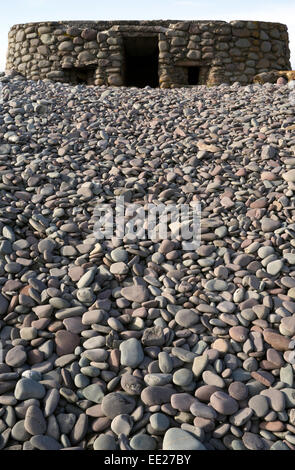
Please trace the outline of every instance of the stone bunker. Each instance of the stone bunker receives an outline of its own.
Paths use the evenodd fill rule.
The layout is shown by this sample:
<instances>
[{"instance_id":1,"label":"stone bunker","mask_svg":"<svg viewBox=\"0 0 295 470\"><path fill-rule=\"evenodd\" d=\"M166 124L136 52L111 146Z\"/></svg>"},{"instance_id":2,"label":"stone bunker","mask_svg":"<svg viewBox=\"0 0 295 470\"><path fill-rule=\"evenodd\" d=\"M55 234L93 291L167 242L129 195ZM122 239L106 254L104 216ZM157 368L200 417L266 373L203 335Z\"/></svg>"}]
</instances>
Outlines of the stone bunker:
<instances>
[{"instance_id":1,"label":"stone bunker","mask_svg":"<svg viewBox=\"0 0 295 470\"><path fill-rule=\"evenodd\" d=\"M31 80L47 79L74 84L172 88L185 86L230 84L238 81L242 84L252 83L255 75L276 70L290 70L290 53L287 26L279 23L251 21L188 21L161 20L157 21L122 21L46 22L14 25L10 30L6 70L15 70Z\"/></svg>"}]
</instances>

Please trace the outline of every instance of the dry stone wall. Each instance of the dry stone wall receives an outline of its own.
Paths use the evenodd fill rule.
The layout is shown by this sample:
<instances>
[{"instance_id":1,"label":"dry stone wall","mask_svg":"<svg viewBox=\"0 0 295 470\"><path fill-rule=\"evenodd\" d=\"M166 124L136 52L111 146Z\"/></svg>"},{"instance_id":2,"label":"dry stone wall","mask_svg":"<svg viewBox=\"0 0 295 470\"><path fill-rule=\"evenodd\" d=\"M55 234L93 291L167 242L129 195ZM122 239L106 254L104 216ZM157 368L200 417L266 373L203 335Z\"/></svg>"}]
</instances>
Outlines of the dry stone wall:
<instances>
[{"instance_id":1,"label":"dry stone wall","mask_svg":"<svg viewBox=\"0 0 295 470\"><path fill-rule=\"evenodd\" d=\"M125 85L126 54L124 43L126 38L141 38L156 37L158 44L158 83L161 88L168 88L189 85L188 75L190 66L198 68L198 83L207 85L230 84L238 80L241 84L251 83L255 75L273 70L290 70L290 56L287 27L283 24L251 21L233 21L229 23L220 21L131 21L77 22L48 22L13 25L9 33L9 43L6 69L16 71L33 80L46 79L63 82L79 83L84 82L89 84L119 86Z\"/></svg>"}]
</instances>

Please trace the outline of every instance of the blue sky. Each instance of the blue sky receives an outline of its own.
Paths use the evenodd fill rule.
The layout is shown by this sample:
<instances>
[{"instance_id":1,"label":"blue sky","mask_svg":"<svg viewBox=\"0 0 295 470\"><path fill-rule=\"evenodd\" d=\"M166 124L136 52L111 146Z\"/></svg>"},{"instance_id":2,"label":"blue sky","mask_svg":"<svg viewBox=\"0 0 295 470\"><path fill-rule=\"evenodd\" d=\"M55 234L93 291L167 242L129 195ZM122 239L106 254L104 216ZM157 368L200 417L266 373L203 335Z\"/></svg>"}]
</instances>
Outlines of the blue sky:
<instances>
[{"instance_id":1,"label":"blue sky","mask_svg":"<svg viewBox=\"0 0 295 470\"><path fill-rule=\"evenodd\" d=\"M222 20L226 21L237 20L258 20L278 22L287 24L289 31L292 66L295 70L295 0L202 0L91 0L8 0L2 1L0 16L0 71L4 70L7 47L7 37L10 27L18 23L42 21L83 20L131 20L142 19L151 20L155 19L204 20Z\"/></svg>"}]
</instances>

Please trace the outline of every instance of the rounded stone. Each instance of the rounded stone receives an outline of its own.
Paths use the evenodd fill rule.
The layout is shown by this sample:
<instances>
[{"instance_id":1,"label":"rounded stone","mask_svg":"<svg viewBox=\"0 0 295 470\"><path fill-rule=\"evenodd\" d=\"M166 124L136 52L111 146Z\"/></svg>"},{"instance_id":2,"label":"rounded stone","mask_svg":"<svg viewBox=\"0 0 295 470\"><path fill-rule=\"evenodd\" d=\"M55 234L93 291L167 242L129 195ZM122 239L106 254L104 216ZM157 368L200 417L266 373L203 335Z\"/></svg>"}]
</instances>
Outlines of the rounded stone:
<instances>
[{"instance_id":1,"label":"rounded stone","mask_svg":"<svg viewBox=\"0 0 295 470\"><path fill-rule=\"evenodd\" d=\"M38 406L29 406L26 412L24 424L26 431L32 435L35 435L44 434L47 428L46 420L45 419L41 410Z\"/></svg>"},{"instance_id":2,"label":"rounded stone","mask_svg":"<svg viewBox=\"0 0 295 470\"><path fill-rule=\"evenodd\" d=\"M119 392L111 392L105 396L102 400L102 411L108 418L113 419L117 416L123 414L130 414L134 410L136 403L134 399L130 396L126 394Z\"/></svg>"},{"instance_id":3,"label":"rounded stone","mask_svg":"<svg viewBox=\"0 0 295 470\"><path fill-rule=\"evenodd\" d=\"M160 405L164 403L169 403L172 395L176 392L171 388L167 386L149 386L145 388L144 388L142 392L141 393L141 399L147 406Z\"/></svg>"},{"instance_id":4,"label":"rounded stone","mask_svg":"<svg viewBox=\"0 0 295 470\"><path fill-rule=\"evenodd\" d=\"M23 365L26 362L27 358L27 354L23 346L15 346L6 353L5 360L6 364L12 367L19 367Z\"/></svg>"},{"instance_id":5,"label":"rounded stone","mask_svg":"<svg viewBox=\"0 0 295 470\"><path fill-rule=\"evenodd\" d=\"M31 435L25 428L25 420L19 420L12 428L11 433L11 437L17 441L22 442L27 441L29 438L30 440Z\"/></svg>"},{"instance_id":6,"label":"rounded stone","mask_svg":"<svg viewBox=\"0 0 295 470\"><path fill-rule=\"evenodd\" d=\"M44 386L36 381L29 378L22 378L17 382L14 393L17 400L25 400L31 398L42 399L45 395L46 391Z\"/></svg>"},{"instance_id":7,"label":"rounded stone","mask_svg":"<svg viewBox=\"0 0 295 470\"><path fill-rule=\"evenodd\" d=\"M24 327L20 329L20 337L25 340L28 341L30 341L36 338L38 333L37 329L34 327Z\"/></svg>"},{"instance_id":8,"label":"rounded stone","mask_svg":"<svg viewBox=\"0 0 295 470\"><path fill-rule=\"evenodd\" d=\"M111 251L110 255L113 261L116 262L124 262L124 263L128 261L128 253L124 248L118 247Z\"/></svg>"},{"instance_id":9,"label":"rounded stone","mask_svg":"<svg viewBox=\"0 0 295 470\"><path fill-rule=\"evenodd\" d=\"M123 434L127 437L129 435L132 429L133 425L133 420L129 415L125 414L122 414L117 416L112 420L111 427L112 431L119 436L119 435Z\"/></svg>"},{"instance_id":10,"label":"rounded stone","mask_svg":"<svg viewBox=\"0 0 295 470\"><path fill-rule=\"evenodd\" d=\"M73 353L76 347L79 346L80 342L80 336L69 331L63 330L58 330L55 335L56 353L60 356Z\"/></svg>"},{"instance_id":11,"label":"rounded stone","mask_svg":"<svg viewBox=\"0 0 295 470\"><path fill-rule=\"evenodd\" d=\"M115 275L124 275L128 273L129 269L129 268L127 264L123 262L115 262L117 263L113 263L110 268L110 272Z\"/></svg>"},{"instance_id":12,"label":"rounded stone","mask_svg":"<svg viewBox=\"0 0 295 470\"><path fill-rule=\"evenodd\" d=\"M268 398L270 403L271 408L275 411L278 412L284 411L285 407L285 397L284 393L279 390L274 389L270 388L271 389L261 390L260 394Z\"/></svg>"},{"instance_id":13,"label":"rounded stone","mask_svg":"<svg viewBox=\"0 0 295 470\"><path fill-rule=\"evenodd\" d=\"M231 415L235 413L238 409L238 404L236 400L231 397L227 394L221 391L216 391L211 395L210 400L210 405L218 412L225 415Z\"/></svg>"},{"instance_id":14,"label":"rounded stone","mask_svg":"<svg viewBox=\"0 0 295 470\"><path fill-rule=\"evenodd\" d=\"M39 450L59 450L63 447L57 440L50 436L42 435L36 435L31 438L30 441L33 447Z\"/></svg>"},{"instance_id":15,"label":"rounded stone","mask_svg":"<svg viewBox=\"0 0 295 470\"><path fill-rule=\"evenodd\" d=\"M193 310L187 309L180 309L175 316L175 320L177 324L185 328L189 328L199 322L199 315L195 312Z\"/></svg>"},{"instance_id":16,"label":"rounded stone","mask_svg":"<svg viewBox=\"0 0 295 470\"><path fill-rule=\"evenodd\" d=\"M167 430L164 436L162 450L186 450L190 451L199 450L206 450L205 446L196 438L188 432L179 428L171 428Z\"/></svg>"},{"instance_id":17,"label":"rounded stone","mask_svg":"<svg viewBox=\"0 0 295 470\"><path fill-rule=\"evenodd\" d=\"M193 375L191 371L191 370L183 368L179 369L173 374L173 383L176 385L184 387L189 385L192 381L193 379Z\"/></svg>"},{"instance_id":18,"label":"rounded stone","mask_svg":"<svg viewBox=\"0 0 295 470\"><path fill-rule=\"evenodd\" d=\"M152 429L153 429L158 432L163 432L167 430L169 428L170 422L169 418L164 414L162 413L155 413L150 416L150 422Z\"/></svg>"},{"instance_id":19,"label":"rounded stone","mask_svg":"<svg viewBox=\"0 0 295 470\"><path fill-rule=\"evenodd\" d=\"M52 252L55 248L56 244L55 244L54 240L48 238L41 240L38 244L38 249L40 253L48 252Z\"/></svg>"},{"instance_id":20,"label":"rounded stone","mask_svg":"<svg viewBox=\"0 0 295 470\"><path fill-rule=\"evenodd\" d=\"M100 385L96 384L91 384L83 389L82 391L83 395L86 399L98 404L102 403L103 397L104 399L104 394L103 390Z\"/></svg>"},{"instance_id":21,"label":"rounded stone","mask_svg":"<svg viewBox=\"0 0 295 470\"><path fill-rule=\"evenodd\" d=\"M207 283L205 285L205 289L209 290L210 291L226 291L228 288L228 284L226 281L219 279L214 279L207 281Z\"/></svg>"},{"instance_id":22,"label":"rounded stone","mask_svg":"<svg viewBox=\"0 0 295 470\"><path fill-rule=\"evenodd\" d=\"M90 304L96 301L96 297L91 287L85 287L77 290L77 299L81 302L86 304Z\"/></svg>"},{"instance_id":23,"label":"rounded stone","mask_svg":"<svg viewBox=\"0 0 295 470\"><path fill-rule=\"evenodd\" d=\"M121 386L124 391L130 395L140 395L141 392L143 388L143 382L140 378L136 377L131 374L127 373L124 373L121 378Z\"/></svg>"},{"instance_id":24,"label":"rounded stone","mask_svg":"<svg viewBox=\"0 0 295 470\"><path fill-rule=\"evenodd\" d=\"M256 395L252 397L251 397L249 401L248 400L248 405L254 412L259 418L263 417L268 413L269 409L269 403L268 398L262 395Z\"/></svg>"},{"instance_id":25,"label":"rounded stone","mask_svg":"<svg viewBox=\"0 0 295 470\"><path fill-rule=\"evenodd\" d=\"M295 182L295 169L292 169L288 171L287 172L282 174L284 180L288 182L293 182L291 183Z\"/></svg>"},{"instance_id":26,"label":"rounded stone","mask_svg":"<svg viewBox=\"0 0 295 470\"><path fill-rule=\"evenodd\" d=\"M203 381L208 385L215 386L220 388L224 388L225 387L225 383L223 379L220 376L213 372L208 370L207 370L203 372L202 377Z\"/></svg>"},{"instance_id":27,"label":"rounded stone","mask_svg":"<svg viewBox=\"0 0 295 470\"><path fill-rule=\"evenodd\" d=\"M248 329L242 326L234 326L229 329L229 334L231 338L235 341L240 342L245 342L247 338L249 333Z\"/></svg>"},{"instance_id":28,"label":"rounded stone","mask_svg":"<svg viewBox=\"0 0 295 470\"><path fill-rule=\"evenodd\" d=\"M194 416L211 420L213 420L217 418L217 414L215 410L210 406L202 403L194 402L190 407L190 411Z\"/></svg>"},{"instance_id":29,"label":"rounded stone","mask_svg":"<svg viewBox=\"0 0 295 470\"><path fill-rule=\"evenodd\" d=\"M142 450L155 450L156 448L156 442L154 438L153 437L146 434L136 434L130 441L130 445L133 450L141 451Z\"/></svg>"},{"instance_id":30,"label":"rounded stone","mask_svg":"<svg viewBox=\"0 0 295 470\"><path fill-rule=\"evenodd\" d=\"M96 450L106 450L108 451L117 449L117 445L116 442L115 437L108 434L100 434L94 442L93 445L93 449Z\"/></svg>"},{"instance_id":31,"label":"rounded stone","mask_svg":"<svg viewBox=\"0 0 295 470\"><path fill-rule=\"evenodd\" d=\"M119 348L121 352L120 362L123 365L135 368L143 361L144 355L142 347L139 341L135 338L131 338L126 340L121 343Z\"/></svg>"},{"instance_id":32,"label":"rounded stone","mask_svg":"<svg viewBox=\"0 0 295 470\"><path fill-rule=\"evenodd\" d=\"M242 440L246 448L250 450L265 450L265 447L263 442L261 438L256 434L249 432L245 432L243 435Z\"/></svg>"},{"instance_id":33,"label":"rounded stone","mask_svg":"<svg viewBox=\"0 0 295 470\"><path fill-rule=\"evenodd\" d=\"M65 434L69 434L72 430L74 426L76 421L76 417L75 414L71 413L59 413L56 417L61 433Z\"/></svg>"},{"instance_id":34,"label":"rounded stone","mask_svg":"<svg viewBox=\"0 0 295 470\"><path fill-rule=\"evenodd\" d=\"M135 285L131 286L125 287L121 289L121 295L126 299L133 302L142 303L148 300L149 296L149 292L146 287L145 287L141 285Z\"/></svg>"},{"instance_id":35,"label":"rounded stone","mask_svg":"<svg viewBox=\"0 0 295 470\"><path fill-rule=\"evenodd\" d=\"M236 381L234 382L233 382L229 385L228 392L231 397L238 401L245 400L248 396L248 391L247 387L244 383Z\"/></svg>"}]
</instances>

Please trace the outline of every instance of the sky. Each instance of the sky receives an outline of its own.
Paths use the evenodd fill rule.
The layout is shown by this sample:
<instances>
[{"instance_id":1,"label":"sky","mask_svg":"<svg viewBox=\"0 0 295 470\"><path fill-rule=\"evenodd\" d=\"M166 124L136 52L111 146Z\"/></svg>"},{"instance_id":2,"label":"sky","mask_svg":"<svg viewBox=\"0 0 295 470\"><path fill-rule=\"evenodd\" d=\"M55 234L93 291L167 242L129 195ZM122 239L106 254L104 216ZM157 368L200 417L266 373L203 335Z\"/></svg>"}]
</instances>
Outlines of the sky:
<instances>
[{"instance_id":1,"label":"sky","mask_svg":"<svg viewBox=\"0 0 295 470\"><path fill-rule=\"evenodd\" d=\"M292 68L295 69L295 4L294 0L177 0L54 0L0 0L1 9L0 14L0 72L5 69L6 54L8 41L7 37L9 30L14 24L43 21L84 20L154 20L158 19L183 20L221 20L225 21L240 20L250 20L278 22L287 24L289 32Z\"/></svg>"}]
</instances>

